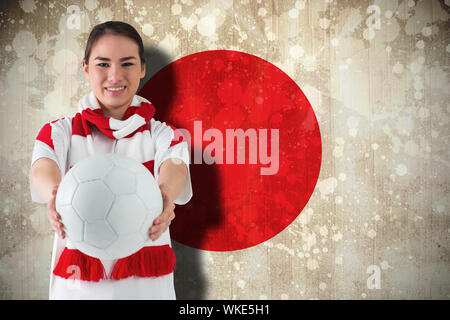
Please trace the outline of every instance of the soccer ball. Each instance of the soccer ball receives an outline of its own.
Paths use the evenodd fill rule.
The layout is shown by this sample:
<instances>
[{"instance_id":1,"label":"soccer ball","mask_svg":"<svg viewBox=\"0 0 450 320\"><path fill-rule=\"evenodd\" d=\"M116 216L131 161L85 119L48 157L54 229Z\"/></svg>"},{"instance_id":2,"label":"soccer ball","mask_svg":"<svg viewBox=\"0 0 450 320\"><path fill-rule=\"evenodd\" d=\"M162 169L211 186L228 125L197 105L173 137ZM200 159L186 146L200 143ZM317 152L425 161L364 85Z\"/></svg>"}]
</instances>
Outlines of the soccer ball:
<instances>
[{"instance_id":1,"label":"soccer ball","mask_svg":"<svg viewBox=\"0 0 450 320\"><path fill-rule=\"evenodd\" d=\"M157 216L161 214L163 207L162 195L156 181L151 173L140 163L133 159L117 154L104 154L90 157L78 162L69 170L60 183L55 200L56 211L60 214L67 240L77 249L90 256L102 259L119 259L131 255L143 247L144 243L149 239L148 230Z\"/></svg>"}]
</instances>

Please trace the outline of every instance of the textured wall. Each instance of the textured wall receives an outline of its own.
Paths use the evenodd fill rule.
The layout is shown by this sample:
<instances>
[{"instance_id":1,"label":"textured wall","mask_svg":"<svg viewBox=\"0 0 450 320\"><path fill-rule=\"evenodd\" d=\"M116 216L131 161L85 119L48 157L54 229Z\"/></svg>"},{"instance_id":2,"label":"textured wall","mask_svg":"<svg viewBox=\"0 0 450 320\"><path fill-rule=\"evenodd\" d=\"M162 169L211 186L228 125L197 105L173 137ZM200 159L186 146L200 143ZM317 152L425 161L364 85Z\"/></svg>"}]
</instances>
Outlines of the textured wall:
<instances>
[{"instance_id":1,"label":"textured wall","mask_svg":"<svg viewBox=\"0 0 450 320\"><path fill-rule=\"evenodd\" d=\"M76 101L90 88L82 73L81 61L88 33L95 24L111 19L129 22L139 30L147 47L165 53L164 58L155 55L149 76L169 62L195 52L214 49L233 49L256 55L278 66L298 84L310 100L319 121L323 146L322 166L317 187L305 209L289 227L269 241L248 249L231 252L204 252L174 243L179 265L176 275L176 287L179 298L230 299L450 299L449 241L450 223L449 168L450 164L448 75L450 50L449 33L449 1L414 0L356 1L342 0L292 1L210 0L147 1L141 0L87 1L49 1L23 0L1 2L0 7L0 122L0 299L47 299L52 240L52 231L45 215L45 206L32 203L29 196L28 173L34 138L43 123L76 113Z\"/></svg>"}]
</instances>

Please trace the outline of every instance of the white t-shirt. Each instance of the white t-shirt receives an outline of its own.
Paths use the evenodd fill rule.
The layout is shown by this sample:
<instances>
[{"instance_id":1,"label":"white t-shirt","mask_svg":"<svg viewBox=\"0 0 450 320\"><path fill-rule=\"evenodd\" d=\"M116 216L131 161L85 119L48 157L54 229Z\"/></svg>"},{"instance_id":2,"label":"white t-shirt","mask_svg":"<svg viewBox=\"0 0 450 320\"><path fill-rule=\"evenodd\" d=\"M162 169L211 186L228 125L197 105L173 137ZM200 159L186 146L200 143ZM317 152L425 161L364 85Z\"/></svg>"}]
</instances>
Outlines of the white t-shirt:
<instances>
[{"instance_id":1,"label":"white t-shirt","mask_svg":"<svg viewBox=\"0 0 450 320\"><path fill-rule=\"evenodd\" d=\"M49 299L176 299L173 280L173 273L164 276L143 278L137 277L131 277L119 280L101 280L97 282L70 279L66 279L56 276L51 272L50 276ZM116 140L108 138L93 125L91 133L95 148L95 154L112 153L124 154L138 160L144 152L147 158L149 153L154 160L154 175L157 180L160 165L169 158L176 158L181 160L188 166L188 179L178 198L173 202L177 204L186 204L192 196L192 189L189 171L189 154L186 142L179 143L169 147L174 136L174 130L165 123L151 119L150 124L150 135L146 138L150 147L149 150L141 150L142 146L131 143L126 143L126 138ZM57 163L63 177L73 164L77 162L70 153L72 133L72 118L64 118L47 124L47 133L51 140L50 145L40 140L35 141L31 164L43 157L51 159ZM52 272L67 242L55 233L51 265ZM155 241L148 240L148 245L171 245L169 228ZM101 259L102 263L108 276L109 276L116 260ZM35 190L30 178L30 187L32 202L44 203Z\"/></svg>"}]
</instances>

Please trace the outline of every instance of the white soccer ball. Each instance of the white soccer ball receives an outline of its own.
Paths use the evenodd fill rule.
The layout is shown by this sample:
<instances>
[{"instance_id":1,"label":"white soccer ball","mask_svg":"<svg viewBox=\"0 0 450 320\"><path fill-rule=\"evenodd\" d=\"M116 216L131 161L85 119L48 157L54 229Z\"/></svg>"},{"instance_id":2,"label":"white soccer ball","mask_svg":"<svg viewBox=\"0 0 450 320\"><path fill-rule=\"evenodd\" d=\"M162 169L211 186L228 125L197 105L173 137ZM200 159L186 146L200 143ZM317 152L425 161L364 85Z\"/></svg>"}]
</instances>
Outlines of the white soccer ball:
<instances>
[{"instance_id":1,"label":"white soccer ball","mask_svg":"<svg viewBox=\"0 0 450 320\"><path fill-rule=\"evenodd\" d=\"M103 259L119 259L130 255L142 248L144 244L149 238L148 231L152 224L154 219L161 214L163 207L162 195L156 181L151 173L140 163L133 159L117 154L104 154L90 157L78 162L66 173L59 186L55 201L56 211L60 214L67 240L76 248L87 255Z\"/></svg>"}]
</instances>

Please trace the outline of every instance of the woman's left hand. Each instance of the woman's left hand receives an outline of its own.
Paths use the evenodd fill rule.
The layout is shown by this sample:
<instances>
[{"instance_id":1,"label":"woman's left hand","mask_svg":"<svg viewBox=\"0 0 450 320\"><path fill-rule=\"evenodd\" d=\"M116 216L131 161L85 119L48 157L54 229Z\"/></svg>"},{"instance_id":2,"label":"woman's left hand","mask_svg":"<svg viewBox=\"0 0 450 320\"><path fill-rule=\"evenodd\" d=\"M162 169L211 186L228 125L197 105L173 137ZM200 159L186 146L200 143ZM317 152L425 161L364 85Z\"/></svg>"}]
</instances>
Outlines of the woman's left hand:
<instances>
[{"instance_id":1,"label":"woman's left hand","mask_svg":"<svg viewBox=\"0 0 450 320\"><path fill-rule=\"evenodd\" d=\"M152 225L149 230L149 236L152 241L156 240L160 237L162 233L166 231L169 226L171 222L175 217L174 208L175 210L175 204L169 199L166 191L161 189L161 193L163 198L163 210L161 214L154 220Z\"/></svg>"}]
</instances>

